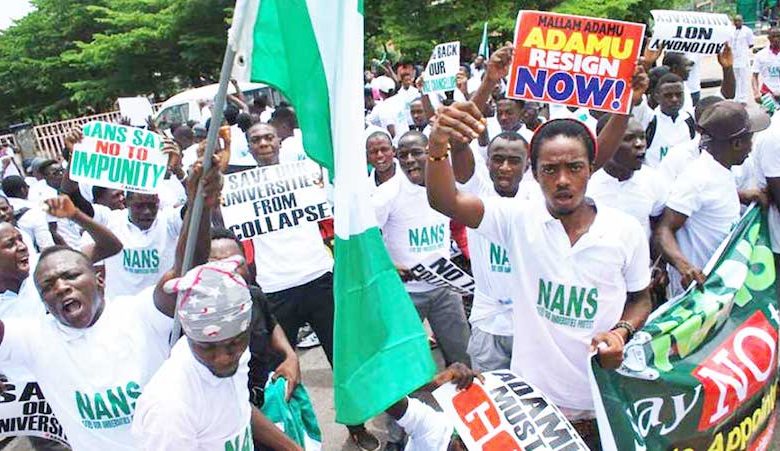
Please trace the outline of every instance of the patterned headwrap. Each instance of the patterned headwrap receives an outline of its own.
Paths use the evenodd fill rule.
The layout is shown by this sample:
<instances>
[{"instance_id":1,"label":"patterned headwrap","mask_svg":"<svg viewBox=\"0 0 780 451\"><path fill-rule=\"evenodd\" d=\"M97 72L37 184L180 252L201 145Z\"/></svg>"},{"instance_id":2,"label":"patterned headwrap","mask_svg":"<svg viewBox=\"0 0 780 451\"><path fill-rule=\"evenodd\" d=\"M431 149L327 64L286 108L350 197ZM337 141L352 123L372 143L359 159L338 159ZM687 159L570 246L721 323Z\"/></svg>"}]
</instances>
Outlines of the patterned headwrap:
<instances>
[{"instance_id":1,"label":"patterned headwrap","mask_svg":"<svg viewBox=\"0 0 780 451\"><path fill-rule=\"evenodd\" d=\"M251 320L251 309L252 303L249 290L243 278L235 270L242 262L241 257L231 257L226 259L207 263L193 268L182 277L168 281L164 286L164 292L178 294L178 316L185 333L190 339L201 342L216 342L232 338L247 330Z\"/></svg>"}]
</instances>

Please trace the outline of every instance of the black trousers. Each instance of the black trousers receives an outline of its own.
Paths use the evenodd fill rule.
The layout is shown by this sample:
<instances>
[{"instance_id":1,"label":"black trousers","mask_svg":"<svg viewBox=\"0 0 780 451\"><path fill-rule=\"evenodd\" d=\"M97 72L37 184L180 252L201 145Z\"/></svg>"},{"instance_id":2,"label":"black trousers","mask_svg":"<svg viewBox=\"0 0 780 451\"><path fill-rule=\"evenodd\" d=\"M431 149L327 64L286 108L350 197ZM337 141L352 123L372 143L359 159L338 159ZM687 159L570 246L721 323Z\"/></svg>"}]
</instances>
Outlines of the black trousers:
<instances>
[{"instance_id":1,"label":"black trousers","mask_svg":"<svg viewBox=\"0 0 780 451\"><path fill-rule=\"evenodd\" d=\"M333 343L334 304L333 291L333 274L329 272L320 277L302 285L273 293L266 293L271 311L293 347L297 344L298 329L308 322L315 332L332 367Z\"/></svg>"}]
</instances>

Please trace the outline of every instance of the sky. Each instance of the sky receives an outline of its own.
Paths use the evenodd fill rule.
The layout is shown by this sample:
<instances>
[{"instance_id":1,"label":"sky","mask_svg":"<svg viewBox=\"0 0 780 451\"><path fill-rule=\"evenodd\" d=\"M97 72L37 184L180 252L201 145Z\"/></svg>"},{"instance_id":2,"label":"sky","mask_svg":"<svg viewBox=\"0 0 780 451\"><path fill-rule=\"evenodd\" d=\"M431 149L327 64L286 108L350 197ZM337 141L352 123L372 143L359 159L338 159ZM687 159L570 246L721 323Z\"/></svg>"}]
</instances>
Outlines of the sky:
<instances>
[{"instance_id":1,"label":"sky","mask_svg":"<svg viewBox=\"0 0 780 451\"><path fill-rule=\"evenodd\" d=\"M11 25L13 20L22 18L29 12L31 11L32 7L28 0L0 0L0 30L4 30Z\"/></svg>"}]
</instances>

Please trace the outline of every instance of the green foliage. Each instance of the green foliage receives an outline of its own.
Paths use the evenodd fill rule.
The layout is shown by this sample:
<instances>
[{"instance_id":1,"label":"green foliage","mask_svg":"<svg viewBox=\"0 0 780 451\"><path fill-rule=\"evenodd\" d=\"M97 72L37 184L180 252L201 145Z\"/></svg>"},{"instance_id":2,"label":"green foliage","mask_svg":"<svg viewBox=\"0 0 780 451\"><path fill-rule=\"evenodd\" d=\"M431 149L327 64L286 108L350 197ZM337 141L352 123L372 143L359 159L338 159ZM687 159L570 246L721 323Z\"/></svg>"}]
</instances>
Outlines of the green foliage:
<instances>
[{"instance_id":1,"label":"green foliage","mask_svg":"<svg viewBox=\"0 0 780 451\"><path fill-rule=\"evenodd\" d=\"M214 82L217 78L226 40L227 21L235 2L231 0L88 0L32 0L36 9L0 35L0 91L7 100L0 114L0 126L23 120L43 122L82 114L88 106L99 111L112 109L115 97L153 94L158 100L187 87Z\"/></svg>"},{"instance_id":2,"label":"green foliage","mask_svg":"<svg viewBox=\"0 0 780 451\"><path fill-rule=\"evenodd\" d=\"M655 9L674 9L675 5L681 1L677 0L565 0L554 9L556 12L579 15L614 19L640 23L646 23L649 18L649 11Z\"/></svg>"}]
</instances>

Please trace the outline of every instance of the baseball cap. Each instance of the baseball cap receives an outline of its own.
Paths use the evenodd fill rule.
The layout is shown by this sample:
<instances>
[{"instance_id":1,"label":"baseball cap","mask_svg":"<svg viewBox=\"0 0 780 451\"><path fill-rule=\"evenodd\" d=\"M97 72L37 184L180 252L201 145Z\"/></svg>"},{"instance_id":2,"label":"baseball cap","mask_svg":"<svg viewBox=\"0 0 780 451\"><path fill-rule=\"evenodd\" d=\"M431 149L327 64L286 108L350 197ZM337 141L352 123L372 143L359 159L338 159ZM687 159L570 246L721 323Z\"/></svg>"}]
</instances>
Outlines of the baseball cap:
<instances>
[{"instance_id":1,"label":"baseball cap","mask_svg":"<svg viewBox=\"0 0 780 451\"><path fill-rule=\"evenodd\" d=\"M748 107L738 102L730 100L725 100L716 103L709 107L702 112L698 125L704 135L718 141L725 141L747 133L762 131L770 126L770 118L765 112L756 106L752 105Z\"/></svg>"},{"instance_id":2,"label":"baseball cap","mask_svg":"<svg viewBox=\"0 0 780 451\"><path fill-rule=\"evenodd\" d=\"M388 93L393 91L396 86L394 81L389 77L383 75L376 78L371 82L371 87L383 92Z\"/></svg>"}]
</instances>

